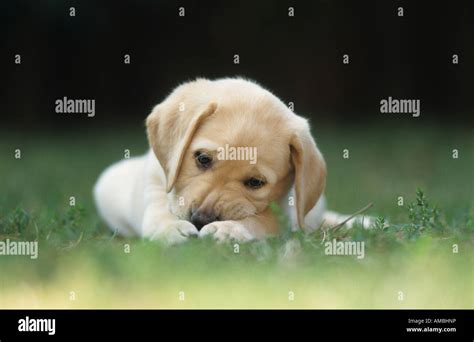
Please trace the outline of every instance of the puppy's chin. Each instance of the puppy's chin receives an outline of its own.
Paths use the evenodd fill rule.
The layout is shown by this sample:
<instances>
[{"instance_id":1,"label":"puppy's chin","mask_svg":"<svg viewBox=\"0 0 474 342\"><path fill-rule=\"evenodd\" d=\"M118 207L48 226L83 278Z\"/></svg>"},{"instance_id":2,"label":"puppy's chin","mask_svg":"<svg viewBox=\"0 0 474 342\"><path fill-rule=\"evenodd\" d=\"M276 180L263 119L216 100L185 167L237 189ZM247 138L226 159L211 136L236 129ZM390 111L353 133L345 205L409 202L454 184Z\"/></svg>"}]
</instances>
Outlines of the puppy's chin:
<instances>
[{"instance_id":1,"label":"puppy's chin","mask_svg":"<svg viewBox=\"0 0 474 342\"><path fill-rule=\"evenodd\" d=\"M255 208L242 208L234 210L233 210L229 213L225 214L227 213L221 214L222 221L223 220L232 220L237 221L245 219L252 216L257 215Z\"/></svg>"}]
</instances>

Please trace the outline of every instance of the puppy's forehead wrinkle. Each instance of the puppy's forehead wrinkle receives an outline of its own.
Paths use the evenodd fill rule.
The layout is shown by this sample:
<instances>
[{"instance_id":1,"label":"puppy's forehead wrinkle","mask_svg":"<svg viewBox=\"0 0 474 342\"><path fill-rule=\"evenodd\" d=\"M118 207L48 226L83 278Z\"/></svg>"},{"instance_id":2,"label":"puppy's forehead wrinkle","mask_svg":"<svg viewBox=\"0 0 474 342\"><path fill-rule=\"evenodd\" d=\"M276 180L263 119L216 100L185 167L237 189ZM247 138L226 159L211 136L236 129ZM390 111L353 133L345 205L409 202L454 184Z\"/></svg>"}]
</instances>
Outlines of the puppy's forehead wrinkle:
<instances>
[{"instance_id":1,"label":"puppy's forehead wrinkle","mask_svg":"<svg viewBox=\"0 0 474 342\"><path fill-rule=\"evenodd\" d=\"M207 138L203 137L196 137L193 141L191 145L191 151L203 150L212 151L216 151L220 146L221 148L221 144L217 142Z\"/></svg>"}]
</instances>

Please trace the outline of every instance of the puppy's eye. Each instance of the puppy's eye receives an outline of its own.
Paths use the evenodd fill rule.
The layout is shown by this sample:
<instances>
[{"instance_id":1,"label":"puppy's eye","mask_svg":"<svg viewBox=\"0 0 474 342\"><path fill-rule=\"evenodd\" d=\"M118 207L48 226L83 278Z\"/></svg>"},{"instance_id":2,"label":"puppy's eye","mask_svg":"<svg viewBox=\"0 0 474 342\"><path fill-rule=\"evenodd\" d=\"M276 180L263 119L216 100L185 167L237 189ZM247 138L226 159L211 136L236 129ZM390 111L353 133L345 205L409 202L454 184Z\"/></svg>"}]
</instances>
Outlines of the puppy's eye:
<instances>
[{"instance_id":1,"label":"puppy's eye","mask_svg":"<svg viewBox=\"0 0 474 342\"><path fill-rule=\"evenodd\" d=\"M253 189L257 189L262 187L266 184L264 180L257 178L252 177L244 181L244 185L249 188Z\"/></svg>"},{"instance_id":2,"label":"puppy's eye","mask_svg":"<svg viewBox=\"0 0 474 342\"><path fill-rule=\"evenodd\" d=\"M198 151L194 153L194 156L198 167L206 169L210 167L212 163L212 156L211 156L204 152Z\"/></svg>"}]
</instances>

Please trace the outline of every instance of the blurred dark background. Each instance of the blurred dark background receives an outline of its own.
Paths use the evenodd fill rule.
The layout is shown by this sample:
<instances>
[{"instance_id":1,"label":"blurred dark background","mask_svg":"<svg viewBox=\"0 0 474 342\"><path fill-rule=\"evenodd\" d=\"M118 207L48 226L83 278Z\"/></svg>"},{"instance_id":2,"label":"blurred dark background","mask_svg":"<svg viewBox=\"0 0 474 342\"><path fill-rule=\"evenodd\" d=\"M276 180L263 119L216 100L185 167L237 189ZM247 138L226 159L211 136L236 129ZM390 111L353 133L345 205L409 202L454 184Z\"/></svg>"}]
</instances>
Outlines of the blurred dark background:
<instances>
[{"instance_id":1,"label":"blurred dark background","mask_svg":"<svg viewBox=\"0 0 474 342\"><path fill-rule=\"evenodd\" d=\"M2 129L17 131L33 129L74 129L78 127L141 125L154 104L158 103L178 84L198 76L212 78L238 75L255 79L285 101L295 102L295 111L314 120L336 122L386 121L391 123L403 121L432 122L442 125L472 123L474 37L472 17L466 2L444 1L318 1L137 1L101 3L80 1L51 1L18 1L2 2L0 6L0 25L2 33L0 73L2 77ZM421 117L413 118L409 115L379 114L380 99L389 97L421 100ZM90 118L81 114L56 114L54 100L64 97L96 99L96 117ZM14 65L14 54L21 54L22 65ZM343 54L350 54L350 65L342 64ZM459 65L452 65L452 54L459 54ZM131 54L131 65L124 64L124 54ZM233 64L233 54L240 54L240 65ZM295 7L295 17L288 17L289 6ZM404 7L404 17L397 17L398 6ZM76 17L69 17L70 6L75 7ZM178 9L185 7L185 17L178 17Z\"/></svg>"}]
</instances>

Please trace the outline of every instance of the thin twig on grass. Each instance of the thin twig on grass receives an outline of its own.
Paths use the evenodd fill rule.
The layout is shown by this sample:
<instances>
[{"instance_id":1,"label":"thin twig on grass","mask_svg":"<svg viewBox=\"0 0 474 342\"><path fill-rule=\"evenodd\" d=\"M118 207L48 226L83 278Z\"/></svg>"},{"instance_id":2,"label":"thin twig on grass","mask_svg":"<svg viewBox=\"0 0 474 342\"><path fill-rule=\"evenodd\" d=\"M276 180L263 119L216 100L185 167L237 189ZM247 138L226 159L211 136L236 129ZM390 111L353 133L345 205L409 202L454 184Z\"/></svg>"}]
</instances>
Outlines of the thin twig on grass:
<instances>
[{"instance_id":1,"label":"thin twig on grass","mask_svg":"<svg viewBox=\"0 0 474 342\"><path fill-rule=\"evenodd\" d=\"M354 213L340 223L330 228L332 230L337 230L349 221L358 215L364 212L373 206L373 203L369 203L369 204Z\"/></svg>"}]
</instances>

